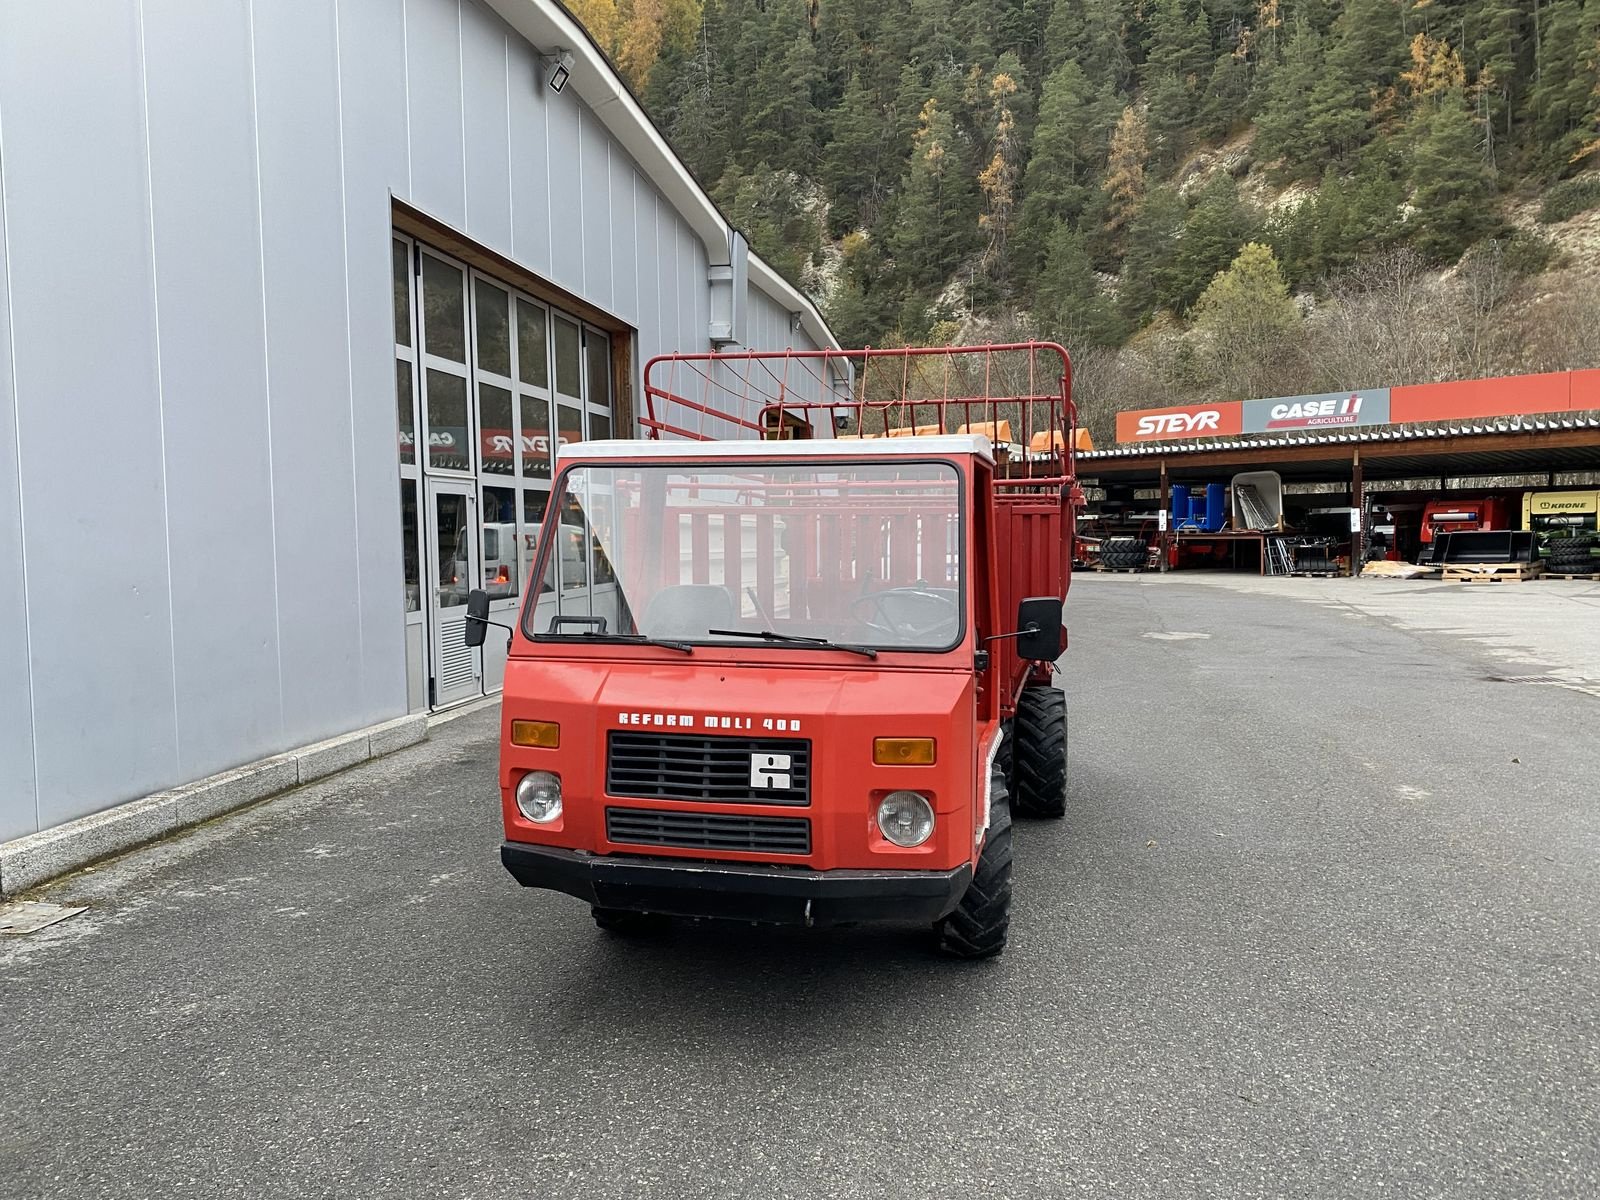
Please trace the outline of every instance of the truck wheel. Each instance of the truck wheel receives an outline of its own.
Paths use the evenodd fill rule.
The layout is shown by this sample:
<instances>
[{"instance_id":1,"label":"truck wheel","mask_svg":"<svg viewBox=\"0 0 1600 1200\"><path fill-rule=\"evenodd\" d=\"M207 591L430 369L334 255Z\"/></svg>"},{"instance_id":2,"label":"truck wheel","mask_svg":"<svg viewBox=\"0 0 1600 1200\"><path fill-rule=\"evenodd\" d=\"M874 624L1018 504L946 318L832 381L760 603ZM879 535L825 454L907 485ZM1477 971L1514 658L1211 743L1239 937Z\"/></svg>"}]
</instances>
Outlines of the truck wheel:
<instances>
[{"instance_id":1,"label":"truck wheel","mask_svg":"<svg viewBox=\"0 0 1600 1200\"><path fill-rule=\"evenodd\" d=\"M606 932L619 937L638 937L662 931L667 926L667 918L659 914L620 909L613 909L594 906L591 911L596 925Z\"/></svg>"},{"instance_id":2,"label":"truck wheel","mask_svg":"<svg viewBox=\"0 0 1600 1200\"><path fill-rule=\"evenodd\" d=\"M1017 815L1032 818L1061 818L1066 812L1066 799L1068 740L1066 696L1050 684L1025 687L1019 698L1014 724L1015 735L1014 804Z\"/></svg>"},{"instance_id":3,"label":"truck wheel","mask_svg":"<svg viewBox=\"0 0 1600 1200\"><path fill-rule=\"evenodd\" d=\"M1001 723L1002 733L1002 742L995 761L1000 765L1009 795L1015 791L1015 725L1013 720L1006 720Z\"/></svg>"},{"instance_id":4,"label":"truck wheel","mask_svg":"<svg viewBox=\"0 0 1600 1200\"><path fill-rule=\"evenodd\" d=\"M991 821L974 876L955 910L939 922L936 928L940 950L948 956L970 960L997 956L1006 946L1011 897L1012 835L1010 809L1004 780L997 769L991 773Z\"/></svg>"}]
</instances>

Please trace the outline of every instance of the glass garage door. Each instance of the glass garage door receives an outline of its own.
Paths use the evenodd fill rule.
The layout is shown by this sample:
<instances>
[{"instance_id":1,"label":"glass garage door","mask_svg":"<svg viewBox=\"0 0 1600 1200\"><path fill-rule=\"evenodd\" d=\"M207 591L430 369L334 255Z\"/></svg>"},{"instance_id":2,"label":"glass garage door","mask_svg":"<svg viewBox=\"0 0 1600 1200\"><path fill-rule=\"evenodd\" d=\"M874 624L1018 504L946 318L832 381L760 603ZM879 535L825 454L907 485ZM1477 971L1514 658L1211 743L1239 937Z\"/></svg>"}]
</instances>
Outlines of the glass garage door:
<instances>
[{"instance_id":1,"label":"glass garage door","mask_svg":"<svg viewBox=\"0 0 1600 1200\"><path fill-rule=\"evenodd\" d=\"M491 597L491 619L513 624L532 567L532 553L544 522L557 449L562 443L614 436L612 335L410 237L397 234L393 242L397 426L403 521L408 674L412 709L442 707L496 691L503 681L506 642L492 632L482 649L465 649L459 640L466 593L483 588ZM603 556L592 546L584 570L560 581L566 596L603 613L615 608L615 585Z\"/></svg>"}]
</instances>

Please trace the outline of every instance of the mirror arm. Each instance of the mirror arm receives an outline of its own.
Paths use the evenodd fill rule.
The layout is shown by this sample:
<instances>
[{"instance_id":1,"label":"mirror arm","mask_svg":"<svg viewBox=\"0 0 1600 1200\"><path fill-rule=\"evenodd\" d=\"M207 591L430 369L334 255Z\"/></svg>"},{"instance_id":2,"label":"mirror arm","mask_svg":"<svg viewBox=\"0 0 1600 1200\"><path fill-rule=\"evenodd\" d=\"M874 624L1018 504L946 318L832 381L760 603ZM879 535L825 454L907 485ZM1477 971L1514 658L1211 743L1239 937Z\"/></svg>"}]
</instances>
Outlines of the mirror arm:
<instances>
[{"instance_id":1,"label":"mirror arm","mask_svg":"<svg viewBox=\"0 0 1600 1200\"><path fill-rule=\"evenodd\" d=\"M993 635L983 638L984 643L1000 640L1012 639L1039 634L1041 630L1037 622L1031 622L1025 627L1015 632Z\"/></svg>"},{"instance_id":2,"label":"mirror arm","mask_svg":"<svg viewBox=\"0 0 1600 1200\"><path fill-rule=\"evenodd\" d=\"M468 621L475 621L485 625L491 625L505 630L510 634L515 634L515 627L501 622L478 616L468 614L463 618Z\"/></svg>"}]
</instances>

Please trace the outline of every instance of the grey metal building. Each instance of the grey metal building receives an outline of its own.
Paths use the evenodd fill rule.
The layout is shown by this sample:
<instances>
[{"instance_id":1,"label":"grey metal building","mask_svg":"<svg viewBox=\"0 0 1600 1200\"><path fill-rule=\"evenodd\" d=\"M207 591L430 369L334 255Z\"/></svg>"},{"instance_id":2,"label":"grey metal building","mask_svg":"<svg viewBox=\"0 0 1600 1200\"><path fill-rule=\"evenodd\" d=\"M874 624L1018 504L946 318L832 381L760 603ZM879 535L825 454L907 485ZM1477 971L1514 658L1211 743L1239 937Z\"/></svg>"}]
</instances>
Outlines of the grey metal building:
<instances>
[{"instance_id":1,"label":"grey metal building","mask_svg":"<svg viewBox=\"0 0 1600 1200\"><path fill-rule=\"evenodd\" d=\"M569 16L549 0L0 0L0 842L349 730L495 690L502 658L461 647L460 608L469 587L488 586L501 610L515 607L561 440L602 438L637 428L642 363L668 350L831 346L817 309L746 249ZM610 585L602 559L578 582L597 597Z\"/></svg>"}]
</instances>

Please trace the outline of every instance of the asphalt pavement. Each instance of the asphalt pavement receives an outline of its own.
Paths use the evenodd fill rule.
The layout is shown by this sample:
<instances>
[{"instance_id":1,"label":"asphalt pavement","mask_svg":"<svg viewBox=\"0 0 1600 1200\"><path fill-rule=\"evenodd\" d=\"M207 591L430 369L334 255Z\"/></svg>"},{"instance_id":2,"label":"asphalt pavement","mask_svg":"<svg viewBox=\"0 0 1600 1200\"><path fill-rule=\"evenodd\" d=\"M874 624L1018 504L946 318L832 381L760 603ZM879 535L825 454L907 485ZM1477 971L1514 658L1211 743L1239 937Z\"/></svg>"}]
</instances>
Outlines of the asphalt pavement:
<instances>
[{"instance_id":1,"label":"asphalt pavement","mask_svg":"<svg viewBox=\"0 0 1600 1200\"><path fill-rule=\"evenodd\" d=\"M684 925L659 942L625 943L599 933L578 901L518 889L499 866L493 710L440 725L426 743L66 880L39 897L90 909L43 932L0 942L0 1197L1118 1197L1592 1197L1600 1192L1600 794L1594 769L1600 696L1560 662L1508 671L1492 647L1443 621L1404 621L1340 602L1370 581L1318 581L1317 598L1120 576L1075 581L1063 680L1073 711L1068 818L1019 826L1012 942L1003 959L975 965L938 960L917 930L780 931Z\"/></svg>"}]
</instances>

